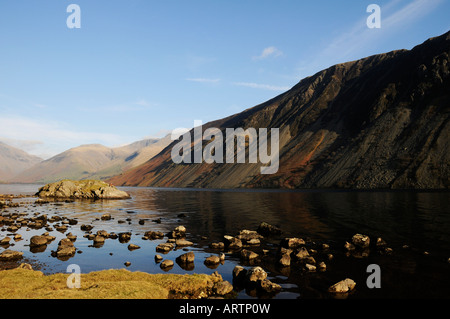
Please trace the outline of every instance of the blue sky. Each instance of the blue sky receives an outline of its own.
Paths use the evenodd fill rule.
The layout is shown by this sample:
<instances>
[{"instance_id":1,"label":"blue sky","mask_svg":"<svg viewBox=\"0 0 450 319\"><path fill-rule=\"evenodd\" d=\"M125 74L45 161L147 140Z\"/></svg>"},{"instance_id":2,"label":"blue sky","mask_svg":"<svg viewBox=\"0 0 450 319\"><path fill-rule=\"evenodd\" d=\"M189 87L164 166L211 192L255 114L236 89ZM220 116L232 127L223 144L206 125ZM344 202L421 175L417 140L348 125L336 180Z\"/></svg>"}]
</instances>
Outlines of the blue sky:
<instances>
[{"instance_id":1,"label":"blue sky","mask_svg":"<svg viewBox=\"0 0 450 319\"><path fill-rule=\"evenodd\" d=\"M259 1L184 0L180 1L126 0L28 0L0 1L0 140L45 158L82 144L99 143L108 146L118 146L148 137L163 135L178 127L192 127L194 120L206 122L233 114L263 102L284 92L304 78L335 64L397 49L409 49L431 37L450 31L450 0L301 1L297 0ZM368 29L366 7L373 2L381 7L381 29ZM69 29L65 21L69 15L65 9L72 3L79 5L81 12L81 29Z\"/></svg>"}]
</instances>

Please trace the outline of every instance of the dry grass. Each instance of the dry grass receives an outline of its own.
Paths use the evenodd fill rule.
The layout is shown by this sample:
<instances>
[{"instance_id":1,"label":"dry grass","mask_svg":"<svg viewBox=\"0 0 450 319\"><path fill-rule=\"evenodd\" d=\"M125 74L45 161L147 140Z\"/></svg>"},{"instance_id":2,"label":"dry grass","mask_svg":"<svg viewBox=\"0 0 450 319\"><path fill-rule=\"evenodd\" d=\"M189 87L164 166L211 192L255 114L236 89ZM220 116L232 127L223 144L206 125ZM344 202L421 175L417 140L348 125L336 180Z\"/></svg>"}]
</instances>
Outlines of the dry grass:
<instances>
[{"instance_id":1,"label":"dry grass","mask_svg":"<svg viewBox=\"0 0 450 319\"><path fill-rule=\"evenodd\" d=\"M45 276L42 272L17 268L17 269L0 271L0 299L7 299L157 299L180 298L191 298L208 297L215 282L222 281L219 277L203 274L199 275L149 274L141 272L131 272L125 269L117 270L107 270L85 274L81 274L81 288L67 288L67 280L70 274L61 273Z\"/></svg>"}]
</instances>

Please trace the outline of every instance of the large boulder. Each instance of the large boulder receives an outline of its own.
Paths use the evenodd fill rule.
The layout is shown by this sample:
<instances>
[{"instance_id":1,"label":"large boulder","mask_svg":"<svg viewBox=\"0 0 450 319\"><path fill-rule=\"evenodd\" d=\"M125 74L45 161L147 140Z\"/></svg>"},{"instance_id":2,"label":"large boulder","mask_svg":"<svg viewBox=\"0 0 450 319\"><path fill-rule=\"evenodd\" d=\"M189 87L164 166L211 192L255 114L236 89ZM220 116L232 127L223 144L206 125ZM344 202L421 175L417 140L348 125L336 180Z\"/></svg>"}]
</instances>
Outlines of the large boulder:
<instances>
[{"instance_id":1,"label":"large boulder","mask_svg":"<svg viewBox=\"0 0 450 319\"><path fill-rule=\"evenodd\" d=\"M78 181L65 180L49 184L48 184L40 188L36 195L41 198L68 199L92 199L96 200L101 199L126 199L131 198L129 194L123 191L119 190L115 187L102 181L90 180Z\"/></svg>"}]
</instances>

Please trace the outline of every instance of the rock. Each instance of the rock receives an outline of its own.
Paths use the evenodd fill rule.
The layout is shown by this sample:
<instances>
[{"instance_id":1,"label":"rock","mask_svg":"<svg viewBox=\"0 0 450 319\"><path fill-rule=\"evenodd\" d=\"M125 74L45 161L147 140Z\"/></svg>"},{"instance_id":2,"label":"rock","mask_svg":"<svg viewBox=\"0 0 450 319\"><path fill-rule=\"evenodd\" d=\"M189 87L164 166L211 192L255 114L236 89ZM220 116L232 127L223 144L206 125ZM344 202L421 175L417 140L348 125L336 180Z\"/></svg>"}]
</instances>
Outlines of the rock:
<instances>
[{"instance_id":1,"label":"rock","mask_svg":"<svg viewBox=\"0 0 450 319\"><path fill-rule=\"evenodd\" d=\"M83 224L84 225L81 225L80 229L83 231L90 231L95 227L91 225L87 225Z\"/></svg>"},{"instance_id":2,"label":"rock","mask_svg":"<svg viewBox=\"0 0 450 319\"><path fill-rule=\"evenodd\" d=\"M353 245L362 249L364 249L368 248L370 244L370 240L369 236L360 234L356 234L352 237L352 241Z\"/></svg>"},{"instance_id":3,"label":"rock","mask_svg":"<svg viewBox=\"0 0 450 319\"><path fill-rule=\"evenodd\" d=\"M388 244L380 237L378 237L376 241L376 247L379 248L383 248Z\"/></svg>"},{"instance_id":4,"label":"rock","mask_svg":"<svg viewBox=\"0 0 450 319\"><path fill-rule=\"evenodd\" d=\"M326 266L325 261L324 263L323 261L319 263L317 267L320 271L326 271Z\"/></svg>"},{"instance_id":5,"label":"rock","mask_svg":"<svg viewBox=\"0 0 450 319\"><path fill-rule=\"evenodd\" d=\"M157 231L148 231L144 233L144 237L151 240L160 239L164 238L164 233Z\"/></svg>"},{"instance_id":6,"label":"rock","mask_svg":"<svg viewBox=\"0 0 450 319\"><path fill-rule=\"evenodd\" d=\"M67 229L68 227L65 225L56 225L55 228L56 230L61 232L64 233Z\"/></svg>"},{"instance_id":7,"label":"rock","mask_svg":"<svg viewBox=\"0 0 450 319\"><path fill-rule=\"evenodd\" d=\"M220 260L219 256L214 255L207 257L204 262L206 264L204 265L209 265L214 266L220 264Z\"/></svg>"},{"instance_id":8,"label":"rock","mask_svg":"<svg viewBox=\"0 0 450 319\"><path fill-rule=\"evenodd\" d=\"M66 237L72 241L72 242L76 241L77 237L78 236L71 234L73 233L69 233L65 235L67 236Z\"/></svg>"},{"instance_id":9,"label":"rock","mask_svg":"<svg viewBox=\"0 0 450 319\"><path fill-rule=\"evenodd\" d=\"M0 245L9 245L9 243L11 239L10 237L6 237L1 240L0 241Z\"/></svg>"},{"instance_id":10,"label":"rock","mask_svg":"<svg viewBox=\"0 0 450 319\"><path fill-rule=\"evenodd\" d=\"M193 245L193 242L183 239L176 239L175 243L177 247L185 247Z\"/></svg>"},{"instance_id":11,"label":"rock","mask_svg":"<svg viewBox=\"0 0 450 319\"><path fill-rule=\"evenodd\" d=\"M101 217L101 220L111 220L112 217L111 216L109 213L105 213L107 214L103 214Z\"/></svg>"},{"instance_id":12,"label":"rock","mask_svg":"<svg viewBox=\"0 0 450 319\"><path fill-rule=\"evenodd\" d=\"M189 252L184 254L183 254L177 257L176 261L179 263L184 264L189 263L193 263L195 259L195 255L194 252Z\"/></svg>"},{"instance_id":13,"label":"rock","mask_svg":"<svg viewBox=\"0 0 450 319\"><path fill-rule=\"evenodd\" d=\"M0 261L12 261L21 259L23 256L23 252L20 252L7 249L8 250L4 250L1 254L0 252Z\"/></svg>"},{"instance_id":14,"label":"rock","mask_svg":"<svg viewBox=\"0 0 450 319\"><path fill-rule=\"evenodd\" d=\"M220 281L216 283L215 283L213 287L213 292L218 295L222 296L227 294L233 291L233 285L227 281Z\"/></svg>"},{"instance_id":15,"label":"rock","mask_svg":"<svg viewBox=\"0 0 450 319\"><path fill-rule=\"evenodd\" d=\"M248 270L246 274L246 280L249 282L254 282L261 281L267 278L267 274L261 267L257 266L258 267L254 267Z\"/></svg>"},{"instance_id":16,"label":"rock","mask_svg":"<svg viewBox=\"0 0 450 319\"><path fill-rule=\"evenodd\" d=\"M103 236L97 235L96 235L93 240L94 242L94 244L103 244L105 242L105 238Z\"/></svg>"},{"instance_id":17,"label":"rock","mask_svg":"<svg viewBox=\"0 0 450 319\"><path fill-rule=\"evenodd\" d=\"M30 247L35 247L40 246L47 245L48 241L47 237L46 236L42 236L36 235L37 236L32 236L30 239Z\"/></svg>"},{"instance_id":18,"label":"rock","mask_svg":"<svg viewBox=\"0 0 450 319\"><path fill-rule=\"evenodd\" d=\"M132 251L133 250L140 249L141 247L135 244L129 244L128 246L128 250Z\"/></svg>"},{"instance_id":19,"label":"rock","mask_svg":"<svg viewBox=\"0 0 450 319\"><path fill-rule=\"evenodd\" d=\"M160 262L164 259L163 258L161 255L157 254L155 256L155 262L159 263Z\"/></svg>"},{"instance_id":20,"label":"rock","mask_svg":"<svg viewBox=\"0 0 450 319\"><path fill-rule=\"evenodd\" d=\"M256 245L260 244L260 239L262 239L264 237L257 232L258 231L245 230L241 230L238 236L235 237L240 240L241 240L243 244L252 245Z\"/></svg>"},{"instance_id":21,"label":"rock","mask_svg":"<svg viewBox=\"0 0 450 319\"><path fill-rule=\"evenodd\" d=\"M129 267L131 264L131 262L127 261L123 264L127 267Z\"/></svg>"},{"instance_id":22,"label":"rock","mask_svg":"<svg viewBox=\"0 0 450 319\"><path fill-rule=\"evenodd\" d=\"M261 242L260 239L254 238L253 239L247 240L246 243L248 245L260 245Z\"/></svg>"},{"instance_id":23,"label":"rock","mask_svg":"<svg viewBox=\"0 0 450 319\"><path fill-rule=\"evenodd\" d=\"M119 242L124 243L128 242L131 238L131 233L129 232L123 232L118 234Z\"/></svg>"},{"instance_id":24,"label":"rock","mask_svg":"<svg viewBox=\"0 0 450 319\"><path fill-rule=\"evenodd\" d=\"M32 266L30 264L26 263L21 263L17 268L21 269L32 270L33 270Z\"/></svg>"},{"instance_id":25,"label":"rock","mask_svg":"<svg viewBox=\"0 0 450 319\"><path fill-rule=\"evenodd\" d=\"M316 266L308 263L307 262L304 266L307 271L311 272L315 272L316 270Z\"/></svg>"},{"instance_id":26,"label":"rock","mask_svg":"<svg viewBox=\"0 0 450 319\"><path fill-rule=\"evenodd\" d=\"M242 249L244 250L241 250L240 255L242 259L249 261L253 260L259 257L260 256L256 253L252 251L246 249Z\"/></svg>"},{"instance_id":27,"label":"rock","mask_svg":"<svg viewBox=\"0 0 450 319\"><path fill-rule=\"evenodd\" d=\"M96 200L101 199L127 199L131 197L128 193L119 190L115 187L102 181L88 180L78 181L64 180L62 181L48 184L40 188L36 195L41 198L77 199L92 199Z\"/></svg>"},{"instance_id":28,"label":"rock","mask_svg":"<svg viewBox=\"0 0 450 319\"><path fill-rule=\"evenodd\" d=\"M98 230L96 233L96 235L104 237L105 239L109 237L111 235L105 230Z\"/></svg>"},{"instance_id":29,"label":"rock","mask_svg":"<svg viewBox=\"0 0 450 319\"><path fill-rule=\"evenodd\" d=\"M175 239L179 238L183 238L185 237L186 229L184 226L178 226L171 232L168 235L169 238L173 238Z\"/></svg>"},{"instance_id":30,"label":"rock","mask_svg":"<svg viewBox=\"0 0 450 319\"><path fill-rule=\"evenodd\" d=\"M244 267L240 266L235 266L235 268L233 270L233 281L241 282L241 281L245 280L247 272L247 271Z\"/></svg>"},{"instance_id":31,"label":"rock","mask_svg":"<svg viewBox=\"0 0 450 319\"><path fill-rule=\"evenodd\" d=\"M156 247L156 251L166 253L170 251L174 248L174 245L171 243L161 243Z\"/></svg>"},{"instance_id":32,"label":"rock","mask_svg":"<svg viewBox=\"0 0 450 319\"><path fill-rule=\"evenodd\" d=\"M223 249L225 248L225 244L222 242L218 242L216 243L212 243L210 244L210 248L217 249Z\"/></svg>"},{"instance_id":33,"label":"rock","mask_svg":"<svg viewBox=\"0 0 450 319\"><path fill-rule=\"evenodd\" d=\"M278 262L281 266L285 267L289 267L291 262L291 260L290 255L286 254L283 254L281 258L280 258Z\"/></svg>"},{"instance_id":34,"label":"rock","mask_svg":"<svg viewBox=\"0 0 450 319\"><path fill-rule=\"evenodd\" d=\"M301 247L298 251L295 256L296 256L297 259L301 260L305 258L310 256L308 251L306 247Z\"/></svg>"},{"instance_id":35,"label":"rock","mask_svg":"<svg viewBox=\"0 0 450 319\"><path fill-rule=\"evenodd\" d=\"M58 247L55 255L57 256L55 257L71 257L75 255L76 249L74 246L73 242L69 239L67 238L62 238L58 244Z\"/></svg>"},{"instance_id":36,"label":"rock","mask_svg":"<svg viewBox=\"0 0 450 319\"><path fill-rule=\"evenodd\" d=\"M160 265L160 268L165 269L172 268L174 266L174 262L171 260L166 260L168 259L164 260Z\"/></svg>"},{"instance_id":37,"label":"rock","mask_svg":"<svg viewBox=\"0 0 450 319\"><path fill-rule=\"evenodd\" d=\"M279 285L270 281L271 280L265 279L261 281L260 280L259 287L260 289L268 293L273 293L281 291L282 287Z\"/></svg>"},{"instance_id":38,"label":"rock","mask_svg":"<svg viewBox=\"0 0 450 319\"><path fill-rule=\"evenodd\" d=\"M295 238L286 238L281 241L281 246L284 247L294 249L299 247L303 245L305 245L305 241L303 239L293 237Z\"/></svg>"},{"instance_id":39,"label":"rock","mask_svg":"<svg viewBox=\"0 0 450 319\"><path fill-rule=\"evenodd\" d=\"M356 248L352 243L346 242L344 246L344 248L348 251L354 251Z\"/></svg>"},{"instance_id":40,"label":"rock","mask_svg":"<svg viewBox=\"0 0 450 319\"><path fill-rule=\"evenodd\" d=\"M282 233L281 229L275 226L269 224L265 222L262 222L259 226L257 230L257 232L264 236L276 235L280 235Z\"/></svg>"},{"instance_id":41,"label":"rock","mask_svg":"<svg viewBox=\"0 0 450 319\"><path fill-rule=\"evenodd\" d=\"M235 237L227 235L225 235L224 238L225 246L229 249L237 249L235 250L242 248L243 245L241 240Z\"/></svg>"},{"instance_id":42,"label":"rock","mask_svg":"<svg viewBox=\"0 0 450 319\"><path fill-rule=\"evenodd\" d=\"M354 289L356 285L356 283L351 279L347 278L337 283L330 287L329 287L328 291L332 293L346 293Z\"/></svg>"}]
</instances>

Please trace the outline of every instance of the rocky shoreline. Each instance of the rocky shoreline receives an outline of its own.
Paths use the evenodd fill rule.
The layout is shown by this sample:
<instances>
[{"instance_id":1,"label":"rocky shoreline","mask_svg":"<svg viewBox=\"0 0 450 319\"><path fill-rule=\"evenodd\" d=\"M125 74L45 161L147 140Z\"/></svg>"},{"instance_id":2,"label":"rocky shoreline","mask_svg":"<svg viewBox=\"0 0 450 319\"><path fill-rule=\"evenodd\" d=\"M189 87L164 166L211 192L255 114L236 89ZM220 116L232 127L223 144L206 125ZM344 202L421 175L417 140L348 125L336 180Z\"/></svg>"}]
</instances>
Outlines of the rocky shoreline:
<instances>
[{"instance_id":1,"label":"rocky shoreline","mask_svg":"<svg viewBox=\"0 0 450 319\"><path fill-rule=\"evenodd\" d=\"M271 297L284 290L282 286L269 279L267 268L287 269L294 268L306 275L310 273L323 273L328 271L329 265L333 265L335 252L341 253L358 258L366 258L372 254L388 256L395 252L382 238L371 238L364 234L356 234L344 242L332 247L327 243L322 243L289 236L276 226L261 222L256 230L241 229L235 234L224 235L222 241L210 241L207 237L199 235L203 243L207 241L211 255L199 261L211 269L217 269L227 258L239 256L241 263L235 266L232 272L232 282L221 280L208 295L202 294L201 298L216 297L232 298L237 291L244 290L250 295ZM130 251L142 249L129 241L137 235L130 232L109 232L102 229L93 231L94 225L87 223L80 224L76 218L62 217L40 213L12 212L7 209L20 205L41 206L49 203L38 198L32 203L13 203L13 199L19 199L23 196L16 196L7 203L2 204L0 218L1 235L0 240L0 269L25 268L37 269L34 265L23 265L23 252L14 250L14 243L23 240L18 231L24 229L43 230L41 234L30 237L28 246L31 252L43 252L56 238L51 234L54 230L67 236L59 240L56 250L51 251L51 256L64 261L84 252L77 248L77 236L68 230L77 228L84 233L83 237L90 241L94 247L102 247L107 240L116 240L123 244L127 244ZM188 232L184 225L180 225L165 233L150 229L140 236L142 240L161 241L155 248L154 255L155 260L165 272L170 272L175 263L185 270L193 269L194 262L199 262L196 252L187 250L197 244L193 238L199 238ZM355 291L357 284L354 279L343 277L324 289L330 298L345 298ZM164 258L167 253L177 249L186 250L175 258ZM114 218L110 213L103 213L99 221L109 221ZM123 260L124 269L131 265L131 261ZM144 225L149 221L141 219L138 224ZM157 218L151 223L162 223ZM199 297L194 294L190 297ZM118 219L118 223L124 222Z\"/></svg>"}]
</instances>

